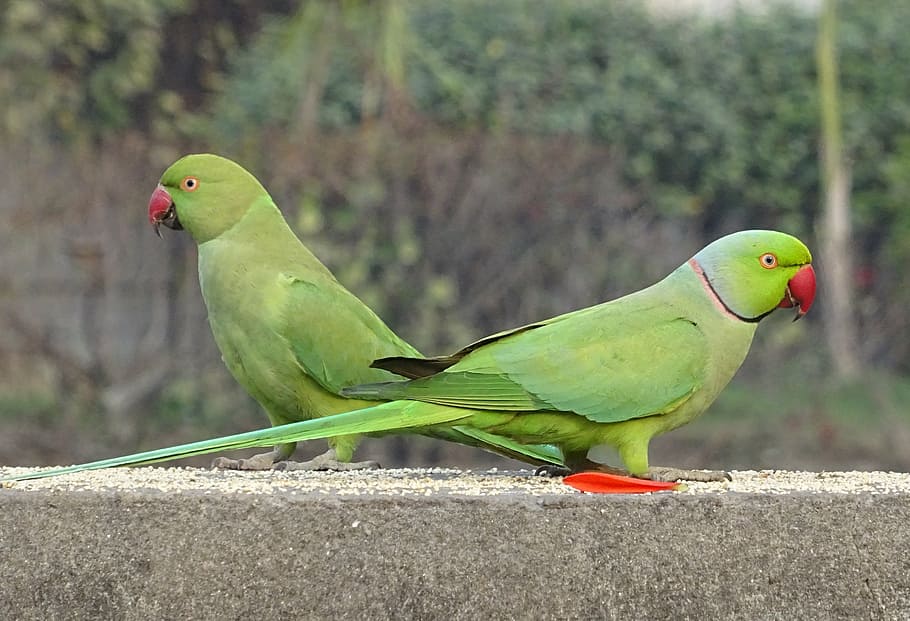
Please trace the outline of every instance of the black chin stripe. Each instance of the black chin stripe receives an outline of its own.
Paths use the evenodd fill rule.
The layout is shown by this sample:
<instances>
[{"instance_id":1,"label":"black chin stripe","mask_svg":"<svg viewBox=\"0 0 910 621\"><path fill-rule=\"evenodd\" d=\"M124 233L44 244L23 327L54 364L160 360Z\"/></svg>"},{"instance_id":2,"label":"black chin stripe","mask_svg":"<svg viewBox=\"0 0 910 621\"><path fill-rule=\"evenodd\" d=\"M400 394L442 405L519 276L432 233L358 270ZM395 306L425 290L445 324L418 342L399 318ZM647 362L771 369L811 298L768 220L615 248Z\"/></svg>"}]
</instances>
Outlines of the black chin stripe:
<instances>
[{"instance_id":1,"label":"black chin stripe","mask_svg":"<svg viewBox=\"0 0 910 621\"><path fill-rule=\"evenodd\" d=\"M746 323L757 323L772 313L776 309L772 309L758 316L750 318L742 316L731 309L725 302L713 286L710 280L705 274L699 263L692 257L690 263L697 275L707 287L713 295L715 299L729 314Z\"/></svg>"}]
</instances>

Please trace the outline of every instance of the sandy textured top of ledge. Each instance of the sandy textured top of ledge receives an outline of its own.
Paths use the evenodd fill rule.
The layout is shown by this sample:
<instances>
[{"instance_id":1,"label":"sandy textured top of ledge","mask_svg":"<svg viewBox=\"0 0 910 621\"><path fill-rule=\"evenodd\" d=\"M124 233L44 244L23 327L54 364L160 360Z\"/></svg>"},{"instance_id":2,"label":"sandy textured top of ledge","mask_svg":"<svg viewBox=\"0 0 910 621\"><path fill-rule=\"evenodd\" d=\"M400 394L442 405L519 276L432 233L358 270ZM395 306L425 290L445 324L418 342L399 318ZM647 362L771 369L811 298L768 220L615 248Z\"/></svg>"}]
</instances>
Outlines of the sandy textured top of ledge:
<instances>
[{"instance_id":1,"label":"sandy textured top of ledge","mask_svg":"<svg viewBox=\"0 0 910 621\"><path fill-rule=\"evenodd\" d=\"M183 468L142 467L90 471L46 479L4 484L8 489L24 491L113 491L153 493L252 494L307 496L487 497L549 497L578 495L581 493L562 484L561 480L535 476L529 471L478 471L434 468L426 469L398 469L343 472L286 472L280 471L244 472ZM800 472L778 471L733 471L733 481L721 483L689 483L688 491L660 493L679 495L713 495L730 493L775 494L809 493L814 494L910 494L910 474L889 472ZM0 477L40 469L0 467Z\"/></svg>"}]
</instances>

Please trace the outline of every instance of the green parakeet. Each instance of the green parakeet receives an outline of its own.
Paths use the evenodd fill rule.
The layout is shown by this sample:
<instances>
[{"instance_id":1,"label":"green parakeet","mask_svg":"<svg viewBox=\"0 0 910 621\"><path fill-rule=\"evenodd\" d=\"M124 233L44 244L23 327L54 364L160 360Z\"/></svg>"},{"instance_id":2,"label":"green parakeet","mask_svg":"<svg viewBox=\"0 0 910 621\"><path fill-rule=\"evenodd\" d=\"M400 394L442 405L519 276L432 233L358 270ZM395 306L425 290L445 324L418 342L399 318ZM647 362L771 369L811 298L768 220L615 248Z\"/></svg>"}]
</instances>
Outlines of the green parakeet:
<instances>
[{"instance_id":1,"label":"green parakeet","mask_svg":"<svg viewBox=\"0 0 910 621\"><path fill-rule=\"evenodd\" d=\"M300 242L263 186L247 170L227 159L207 153L182 157L164 172L150 199L147 214L157 233L161 224L173 229L185 229L198 245L199 280L212 332L225 364L236 379L264 409L273 425L306 420L374 405L383 400L351 398L338 394L347 385L393 379L391 372L369 366L374 359L386 356L419 356L417 350L393 333L371 310L337 281L327 268ZM359 438L356 434L329 438L330 451L306 463L285 462L295 450L295 442L280 443L273 451L245 460L217 459L217 466L244 469L264 469L282 461L281 468L346 469L375 465L367 462L350 463ZM427 433L436 437L485 448L538 465L559 462L553 447L522 447L504 438L472 436L453 430L438 429Z\"/></svg>"},{"instance_id":2,"label":"green parakeet","mask_svg":"<svg viewBox=\"0 0 910 621\"><path fill-rule=\"evenodd\" d=\"M724 473L650 467L648 457L648 443L655 436L685 424L704 412L737 371L748 351L758 323L779 307L796 307L798 319L813 305L816 283L809 250L795 237L775 231L742 231L716 240L659 282L643 290L609 302L487 337L450 356L426 359L397 355L377 360L373 365L412 378L406 381L380 382L347 388L341 393L361 399L396 399L378 406L309 421L73 467L83 469L152 462L199 453L343 435L452 429L467 433L489 433L524 443L557 445L569 470L595 469L614 473L617 469L590 462L586 454L593 445L613 446L631 475L659 480L718 480Z\"/></svg>"}]
</instances>

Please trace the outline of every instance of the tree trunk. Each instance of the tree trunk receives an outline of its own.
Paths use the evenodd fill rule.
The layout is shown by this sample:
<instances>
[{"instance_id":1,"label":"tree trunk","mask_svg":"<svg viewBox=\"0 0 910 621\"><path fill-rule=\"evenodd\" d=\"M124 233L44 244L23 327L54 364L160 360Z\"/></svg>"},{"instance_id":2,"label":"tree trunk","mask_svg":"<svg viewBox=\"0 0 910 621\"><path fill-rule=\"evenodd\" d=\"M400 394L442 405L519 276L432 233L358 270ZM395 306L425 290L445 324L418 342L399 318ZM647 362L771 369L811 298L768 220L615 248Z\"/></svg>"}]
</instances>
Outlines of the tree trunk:
<instances>
[{"instance_id":1,"label":"tree trunk","mask_svg":"<svg viewBox=\"0 0 910 621\"><path fill-rule=\"evenodd\" d=\"M838 71L836 53L836 0L823 0L816 49L819 94L821 109L821 148L823 196L823 208L819 229L822 261L824 312L828 344L836 377L842 380L857 377L861 366L856 327L851 312L853 299L852 282L853 271L849 193L849 171L844 160L839 102Z\"/></svg>"}]
</instances>

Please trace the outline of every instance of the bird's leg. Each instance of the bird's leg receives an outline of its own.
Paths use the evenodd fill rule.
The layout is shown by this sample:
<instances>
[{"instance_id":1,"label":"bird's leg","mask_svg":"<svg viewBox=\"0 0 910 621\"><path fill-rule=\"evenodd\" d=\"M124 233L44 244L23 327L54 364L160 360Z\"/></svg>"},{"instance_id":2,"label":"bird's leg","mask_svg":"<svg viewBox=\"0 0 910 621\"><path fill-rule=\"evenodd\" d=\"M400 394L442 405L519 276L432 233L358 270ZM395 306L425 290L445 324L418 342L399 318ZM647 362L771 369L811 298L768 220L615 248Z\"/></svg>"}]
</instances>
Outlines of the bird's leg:
<instances>
[{"instance_id":1,"label":"bird's leg","mask_svg":"<svg viewBox=\"0 0 910 621\"><path fill-rule=\"evenodd\" d=\"M224 457L219 457L212 461L212 468L222 469L256 471L267 470L273 468L275 464L281 462L289 457L290 453L284 447L288 445L280 445L275 447L267 453L258 454L252 457L245 459L232 459Z\"/></svg>"},{"instance_id":2,"label":"bird's leg","mask_svg":"<svg viewBox=\"0 0 910 621\"><path fill-rule=\"evenodd\" d=\"M619 448L620 457L633 476L654 481L665 482L684 481L711 482L731 480L730 475L722 471L691 470L667 467L650 466L648 460L648 437L640 437L638 442L628 442Z\"/></svg>"},{"instance_id":3,"label":"bird's leg","mask_svg":"<svg viewBox=\"0 0 910 621\"><path fill-rule=\"evenodd\" d=\"M730 474L724 471L698 470L691 470L667 467L650 466L645 474L640 477L656 481L672 482L677 481L712 482L720 482L733 480Z\"/></svg>"},{"instance_id":4,"label":"bird's leg","mask_svg":"<svg viewBox=\"0 0 910 621\"><path fill-rule=\"evenodd\" d=\"M274 464L274 469L279 470L307 470L311 471L328 470L342 471L372 469L381 467L376 461L350 462L340 461L337 457L335 448L330 448L324 453L304 462L284 461Z\"/></svg>"}]
</instances>

